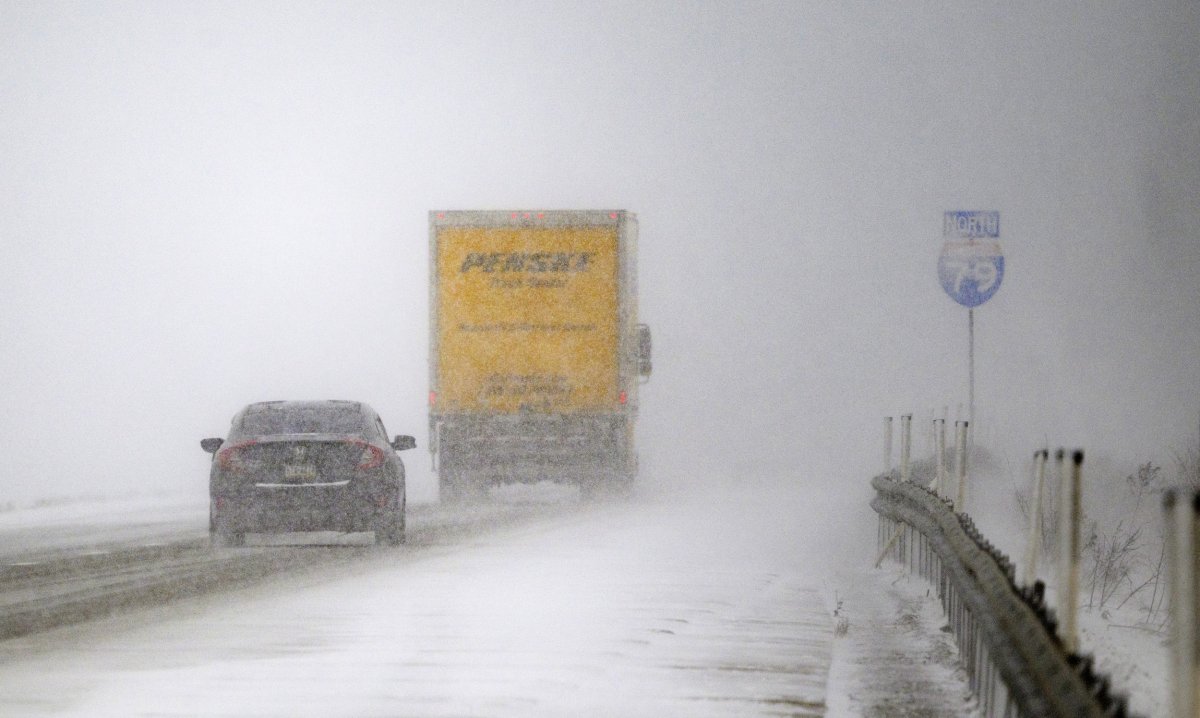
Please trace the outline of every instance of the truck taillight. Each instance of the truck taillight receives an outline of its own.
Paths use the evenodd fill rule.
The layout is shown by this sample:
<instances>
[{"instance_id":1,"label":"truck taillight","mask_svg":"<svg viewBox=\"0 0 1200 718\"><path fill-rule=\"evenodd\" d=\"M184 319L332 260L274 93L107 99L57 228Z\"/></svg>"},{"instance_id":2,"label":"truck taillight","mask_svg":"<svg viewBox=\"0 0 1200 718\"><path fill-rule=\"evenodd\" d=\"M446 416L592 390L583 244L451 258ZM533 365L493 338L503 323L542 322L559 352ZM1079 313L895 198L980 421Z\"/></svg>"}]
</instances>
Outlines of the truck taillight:
<instances>
[{"instance_id":1,"label":"truck taillight","mask_svg":"<svg viewBox=\"0 0 1200 718\"><path fill-rule=\"evenodd\" d=\"M437 396L437 392L433 391L429 391L429 406L436 406Z\"/></svg>"},{"instance_id":2,"label":"truck taillight","mask_svg":"<svg viewBox=\"0 0 1200 718\"><path fill-rule=\"evenodd\" d=\"M626 391L620 391L618 399L619 399L619 403L623 405L627 404L628 396Z\"/></svg>"}]
</instances>

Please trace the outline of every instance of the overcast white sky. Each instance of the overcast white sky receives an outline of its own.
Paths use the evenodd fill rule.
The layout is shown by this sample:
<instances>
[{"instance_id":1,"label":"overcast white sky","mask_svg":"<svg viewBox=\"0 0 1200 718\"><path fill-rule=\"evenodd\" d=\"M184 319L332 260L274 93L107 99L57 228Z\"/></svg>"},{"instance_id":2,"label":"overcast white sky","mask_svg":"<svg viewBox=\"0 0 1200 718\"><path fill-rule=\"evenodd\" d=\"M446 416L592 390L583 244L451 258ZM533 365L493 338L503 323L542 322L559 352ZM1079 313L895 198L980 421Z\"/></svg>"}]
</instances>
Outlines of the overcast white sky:
<instances>
[{"instance_id":1,"label":"overcast white sky","mask_svg":"<svg viewBox=\"0 0 1200 718\"><path fill-rule=\"evenodd\" d=\"M393 433L415 433L422 448L406 457L416 480L426 482L427 210L438 209L623 207L640 213L642 318L654 327L656 376L642 395L643 463L650 479L672 466L725 476L793 467L820 489L865 477L879 465L879 416L907 410L918 415L966 401L966 311L944 296L935 273L944 210L999 209L1007 265L1003 288L977 313L979 437L1021 460L1045 439L1119 457L1169 459L1169 450L1195 440L1200 390L1200 6L1190 0L1134 3L678 3L0 3L0 448L0 502L126 486L205 490L208 464L197 439L224 434L231 413L250 400L351 397L374 404Z\"/></svg>"}]
</instances>

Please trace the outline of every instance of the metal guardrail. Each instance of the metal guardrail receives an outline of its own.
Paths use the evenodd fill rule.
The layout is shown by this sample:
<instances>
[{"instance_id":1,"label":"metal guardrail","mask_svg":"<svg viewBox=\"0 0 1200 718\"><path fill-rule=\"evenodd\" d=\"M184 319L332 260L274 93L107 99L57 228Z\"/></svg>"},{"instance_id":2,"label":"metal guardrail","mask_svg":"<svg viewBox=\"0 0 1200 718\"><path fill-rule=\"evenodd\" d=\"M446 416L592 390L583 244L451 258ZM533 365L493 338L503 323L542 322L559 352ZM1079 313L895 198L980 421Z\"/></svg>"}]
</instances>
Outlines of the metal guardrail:
<instances>
[{"instance_id":1,"label":"metal guardrail","mask_svg":"<svg viewBox=\"0 0 1200 718\"><path fill-rule=\"evenodd\" d=\"M935 587L957 640L960 656L983 716L1010 718L1057 717L1061 716L1131 718L1125 696L1113 694L1108 677L1096 673L1092 656L1068 652L1059 636L1056 613L1046 605L1043 582L1019 589L1013 562L980 534L969 515L955 512L952 503L920 485L897 480L891 475L880 475L871 481L877 494L870 504L879 516L878 550L919 574Z\"/></svg>"}]
</instances>

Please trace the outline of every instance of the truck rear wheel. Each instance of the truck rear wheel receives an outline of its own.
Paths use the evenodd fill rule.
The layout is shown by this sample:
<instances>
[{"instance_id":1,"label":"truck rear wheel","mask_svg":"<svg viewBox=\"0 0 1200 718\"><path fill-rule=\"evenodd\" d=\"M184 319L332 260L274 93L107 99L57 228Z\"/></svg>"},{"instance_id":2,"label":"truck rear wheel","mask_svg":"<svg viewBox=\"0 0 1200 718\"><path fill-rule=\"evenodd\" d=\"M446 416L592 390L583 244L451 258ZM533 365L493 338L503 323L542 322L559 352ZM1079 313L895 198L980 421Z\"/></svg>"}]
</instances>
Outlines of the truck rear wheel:
<instances>
[{"instance_id":1,"label":"truck rear wheel","mask_svg":"<svg viewBox=\"0 0 1200 718\"><path fill-rule=\"evenodd\" d=\"M612 490L614 497L622 499L627 499L632 497L634 490L634 476L627 474L621 474L615 478L612 484Z\"/></svg>"},{"instance_id":2,"label":"truck rear wheel","mask_svg":"<svg viewBox=\"0 0 1200 718\"><path fill-rule=\"evenodd\" d=\"M583 500L588 501L602 500L609 498L621 499L630 497L633 492L633 476L622 473L612 473L583 479L580 483L580 495Z\"/></svg>"},{"instance_id":3,"label":"truck rear wheel","mask_svg":"<svg viewBox=\"0 0 1200 718\"><path fill-rule=\"evenodd\" d=\"M245 545L245 534L241 532L236 532L216 530L210 531L210 543L213 548L220 548L241 547Z\"/></svg>"},{"instance_id":4,"label":"truck rear wheel","mask_svg":"<svg viewBox=\"0 0 1200 718\"><path fill-rule=\"evenodd\" d=\"M443 503L458 504L479 501L485 496L486 492L482 485L473 479L454 472L443 471L439 480L439 500Z\"/></svg>"}]
</instances>

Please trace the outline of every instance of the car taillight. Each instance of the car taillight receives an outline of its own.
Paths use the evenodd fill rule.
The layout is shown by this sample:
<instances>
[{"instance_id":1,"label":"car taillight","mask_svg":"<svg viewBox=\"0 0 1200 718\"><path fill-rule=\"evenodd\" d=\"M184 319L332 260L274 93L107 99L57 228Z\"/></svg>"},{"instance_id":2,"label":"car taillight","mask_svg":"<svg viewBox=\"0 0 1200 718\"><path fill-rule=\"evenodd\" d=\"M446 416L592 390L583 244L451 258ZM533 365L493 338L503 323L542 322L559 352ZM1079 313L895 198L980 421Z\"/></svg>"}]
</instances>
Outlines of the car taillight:
<instances>
[{"instance_id":1,"label":"car taillight","mask_svg":"<svg viewBox=\"0 0 1200 718\"><path fill-rule=\"evenodd\" d=\"M354 444L363 447L363 452L358 462L355 467L356 470L368 470L377 468L383 464L384 458L384 454L382 450L377 447L363 442L355 441Z\"/></svg>"},{"instance_id":2,"label":"car taillight","mask_svg":"<svg viewBox=\"0 0 1200 718\"><path fill-rule=\"evenodd\" d=\"M242 452L249 447L257 443L257 441L248 441L226 448L218 453L218 463L221 469L237 473L243 471L246 467L246 459Z\"/></svg>"}]
</instances>

